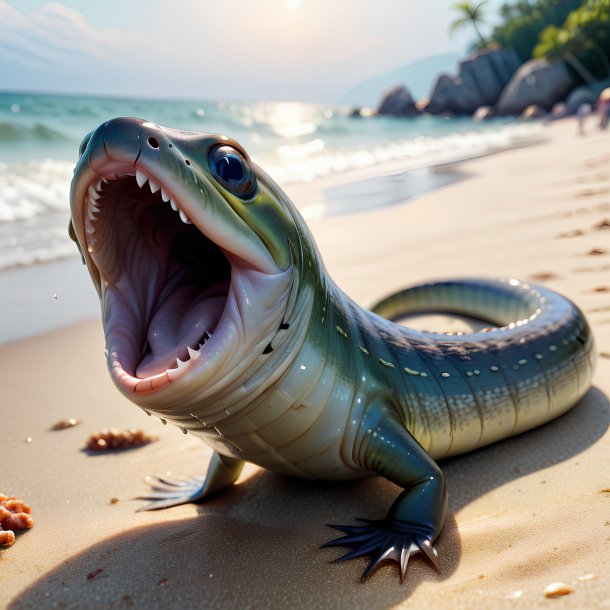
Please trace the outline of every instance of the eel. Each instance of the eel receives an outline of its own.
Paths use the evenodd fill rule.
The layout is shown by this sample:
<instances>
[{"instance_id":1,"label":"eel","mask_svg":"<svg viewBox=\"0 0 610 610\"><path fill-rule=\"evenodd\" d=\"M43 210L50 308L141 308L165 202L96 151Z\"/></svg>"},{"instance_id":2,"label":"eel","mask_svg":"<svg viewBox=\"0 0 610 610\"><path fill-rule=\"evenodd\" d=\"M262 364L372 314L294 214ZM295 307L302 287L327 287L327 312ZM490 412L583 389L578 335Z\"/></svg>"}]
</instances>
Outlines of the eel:
<instances>
[{"instance_id":1,"label":"eel","mask_svg":"<svg viewBox=\"0 0 610 610\"><path fill-rule=\"evenodd\" d=\"M467 452L550 421L574 406L590 387L596 359L592 334L583 313L571 301L547 288L511 279L448 279L418 285L389 296L368 312L344 294L327 274L313 238L299 212L279 186L230 137L170 129L138 118L115 118L104 123L84 138L71 187L70 235L77 244L100 299L109 372L119 392L145 411L202 439L215 450L206 475L185 481L149 477L148 510L204 501L236 482L245 460L285 475L340 481L379 474L403 489L383 519L333 526L345 535L324 545L349 549L341 559L370 556L363 579L384 562L397 562L402 582L411 556L421 552L440 570L435 544L447 513L447 492L443 474L435 460ZM396 323L405 314L439 311L481 319L491 326L471 333L444 334L419 331Z\"/></svg>"}]
</instances>

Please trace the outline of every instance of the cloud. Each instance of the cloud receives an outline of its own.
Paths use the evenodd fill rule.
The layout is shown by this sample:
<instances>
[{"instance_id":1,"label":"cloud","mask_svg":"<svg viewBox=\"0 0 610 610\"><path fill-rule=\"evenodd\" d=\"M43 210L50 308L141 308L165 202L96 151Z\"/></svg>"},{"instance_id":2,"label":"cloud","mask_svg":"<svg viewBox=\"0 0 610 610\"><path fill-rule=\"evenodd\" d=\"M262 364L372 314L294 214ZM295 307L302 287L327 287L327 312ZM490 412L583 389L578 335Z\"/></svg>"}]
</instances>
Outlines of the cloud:
<instances>
[{"instance_id":1,"label":"cloud","mask_svg":"<svg viewBox=\"0 0 610 610\"><path fill-rule=\"evenodd\" d=\"M124 65L142 61L142 57L154 52L154 41L143 35L115 28L100 30L94 28L82 14L57 2L51 2L28 14L21 13L4 0L0 0L0 63L4 66L0 76L0 88L19 88L92 91L104 91L106 82L116 79L117 85L126 84Z\"/></svg>"},{"instance_id":2,"label":"cloud","mask_svg":"<svg viewBox=\"0 0 610 610\"><path fill-rule=\"evenodd\" d=\"M299 11L288 10L285 0L135 0L104 0L104 23L113 22L121 27L100 27L95 17L101 10L91 10L89 18L59 2L51 2L30 13L17 10L5 0L0 0L0 89L174 98L194 96L211 99L292 99L326 101L336 99L358 82L427 55L458 51L465 43L468 32L449 40L446 33L451 14L447 9L455 0L430 0L426 3L406 0L383 0L383 11L378 0L304 0Z\"/></svg>"}]
</instances>

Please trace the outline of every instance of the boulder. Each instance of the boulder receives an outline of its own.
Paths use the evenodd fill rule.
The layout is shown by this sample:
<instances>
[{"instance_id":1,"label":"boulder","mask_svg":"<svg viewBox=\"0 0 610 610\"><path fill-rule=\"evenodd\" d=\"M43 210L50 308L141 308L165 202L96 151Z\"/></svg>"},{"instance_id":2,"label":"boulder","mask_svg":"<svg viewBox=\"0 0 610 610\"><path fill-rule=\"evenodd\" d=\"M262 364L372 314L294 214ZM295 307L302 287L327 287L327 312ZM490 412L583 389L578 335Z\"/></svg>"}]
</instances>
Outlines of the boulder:
<instances>
[{"instance_id":1,"label":"boulder","mask_svg":"<svg viewBox=\"0 0 610 610\"><path fill-rule=\"evenodd\" d=\"M437 80L432 92L430 99L424 110L432 114L442 115L447 113L458 114L472 114L481 106L493 106L503 90L521 63L516 53L511 50L486 49L477 52L464 61L460 62L457 76L453 77L442 73Z\"/></svg>"},{"instance_id":2,"label":"boulder","mask_svg":"<svg viewBox=\"0 0 610 610\"><path fill-rule=\"evenodd\" d=\"M561 119L569 115L568 107L567 107L566 103L562 102L557 102L552 107L550 115L551 120Z\"/></svg>"},{"instance_id":3,"label":"boulder","mask_svg":"<svg viewBox=\"0 0 610 610\"><path fill-rule=\"evenodd\" d=\"M551 62L541 59L528 61L520 67L502 93L496 105L496 112L501 115L520 115L528 106L536 105L545 110L550 110L554 103L563 100L566 95L574 86L574 80L563 63L559 61Z\"/></svg>"},{"instance_id":4,"label":"boulder","mask_svg":"<svg viewBox=\"0 0 610 610\"><path fill-rule=\"evenodd\" d=\"M396 117L409 117L416 116L420 114L415 101L408 89L403 85L397 85L385 93L377 110L377 114Z\"/></svg>"},{"instance_id":5,"label":"boulder","mask_svg":"<svg viewBox=\"0 0 610 610\"><path fill-rule=\"evenodd\" d=\"M597 100L597 94L590 86L580 86L573 90L567 97L565 103L570 114L575 114L583 104L589 104L594 106Z\"/></svg>"},{"instance_id":6,"label":"boulder","mask_svg":"<svg viewBox=\"0 0 610 610\"><path fill-rule=\"evenodd\" d=\"M544 118L546 115L546 111L537 105L533 104L525 108L520 117L521 120L531 120Z\"/></svg>"},{"instance_id":7,"label":"boulder","mask_svg":"<svg viewBox=\"0 0 610 610\"><path fill-rule=\"evenodd\" d=\"M473 114L473 121L478 122L484 121L490 119L494 117L494 111L492 106L486 105L487 106L482 106L477 109Z\"/></svg>"}]
</instances>

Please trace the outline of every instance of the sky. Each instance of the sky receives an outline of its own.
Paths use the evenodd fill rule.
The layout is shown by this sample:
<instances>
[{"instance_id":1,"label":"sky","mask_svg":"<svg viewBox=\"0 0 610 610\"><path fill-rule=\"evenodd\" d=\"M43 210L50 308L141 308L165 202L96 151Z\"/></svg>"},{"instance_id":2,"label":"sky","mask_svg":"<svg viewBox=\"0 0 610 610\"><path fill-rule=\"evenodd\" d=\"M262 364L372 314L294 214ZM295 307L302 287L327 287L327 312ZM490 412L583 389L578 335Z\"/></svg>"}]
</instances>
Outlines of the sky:
<instances>
[{"instance_id":1,"label":"sky","mask_svg":"<svg viewBox=\"0 0 610 610\"><path fill-rule=\"evenodd\" d=\"M57 3L38 0L0 0L0 90L117 95L129 97L284 100L332 102L363 80L427 56L465 51L476 38L470 27L448 37L448 25L456 15L451 9L456 0L103 0L66 0ZM502 0L489 0L487 7L490 22Z\"/></svg>"}]
</instances>

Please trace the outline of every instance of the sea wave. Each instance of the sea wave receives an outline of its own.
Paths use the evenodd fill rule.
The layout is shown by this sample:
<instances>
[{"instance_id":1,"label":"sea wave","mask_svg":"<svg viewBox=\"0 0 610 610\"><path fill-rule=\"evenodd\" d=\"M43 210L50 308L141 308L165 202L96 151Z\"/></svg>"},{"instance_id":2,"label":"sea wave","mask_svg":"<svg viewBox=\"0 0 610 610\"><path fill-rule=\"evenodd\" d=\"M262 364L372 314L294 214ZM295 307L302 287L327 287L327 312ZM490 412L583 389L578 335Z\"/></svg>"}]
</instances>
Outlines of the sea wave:
<instances>
[{"instance_id":1,"label":"sea wave","mask_svg":"<svg viewBox=\"0 0 610 610\"><path fill-rule=\"evenodd\" d=\"M425 168L472 158L518 146L526 145L538 139L542 131L542 125L538 123L512 123L469 131L453 132L442 135L420 135L410 138L351 148L345 148L334 146L321 137L301 143L281 145L271 153L262 153L255 158L280 184L306 182L333 174L368 168L399 161L403 170Z\"/></svg>"},{"instance_id":2,"label":"sea wave","mask_svg":"<svg viewBox=\"0 0 610 610\"><path fill-rule=\"evenodd\" d=\"M67 230L69 215L69 191L73 163L49 159L16 163L0 162L0 270L18 266L23 266L60 259L76 253L75 245L68 239Z\"/></svg>"},{"instance_id":3,"label":"sea wave","mask_svg":"<svg viewBox=\"0 0 610 610\"><path fill-rule=\"evenodd\" d=\"M0 223L10 223L61 211L68 211L69 187L73 172L73 163L49 159L16 163L0 162Z\"/></svg>"},{"instance_id":4,"label":"sea wave","mask_svg":"<svg viewBox=\"0 0 610 610\"><path fill-rule=\"evenodd\" d=\"M83 136L111 117L138 116L159 124L186 130L226 134L236 139L273 178L282 185L314 180L333 174L377 167L404 170L425 168L473 157L522 144L536 136L541 127L533 124L520 124L504 119L477 124L467 119L446 119L424 116L409 120L384 117L353 118L348 108L290 102L229 102L209 100L138 100L0 92L0 269L56 259L77 254L67 235L69 189L79 144ZM331 215L336 207L326 206L321 213ZM303 207L317 202L295 202ZM380 204L372 201L368 207Z\"/></svg>"},{"instance_id":5,"label":"sea wave","mask_svg":"<svg viewBox=\"0 0 610 610\"><path fill-rule=\"evenodd\" d=\"M474 157L528 143L540 134L541 126L533 124L513 124L462 132L455 132L437 136L419 135L411 138L351 148L338 146L336 141L321 137L279 145L271 149L260 145L253 158L281 185L309 181L333 174L376 167L399 166L401 171L427 168ZM69 239L66 230L69 217L69 192L74 162L46 158L14 163L0 162L0 270L54 260L77 254L74 245ZM296 202L307 215L312 202ZM332 214L334 208L326 206L322 214ZM371 206L379 205L372 201Z\"/></svg>"},{"instance_id":6,"label":"sea wave","mask_svg":"<svg viewBox=\"0 0 610 610\"><path fill-rule=\"evenodd\" d=\"M25 125L17 122L3 121L0 124L0 145L21 142L39 142L44 144L56 142L69 141L69 137L56 129L42 123L38 122L31 125Z\"/></svg>"}]
</instances>

